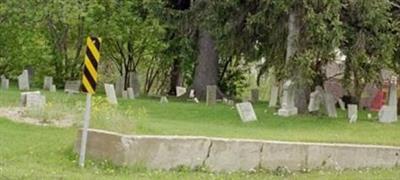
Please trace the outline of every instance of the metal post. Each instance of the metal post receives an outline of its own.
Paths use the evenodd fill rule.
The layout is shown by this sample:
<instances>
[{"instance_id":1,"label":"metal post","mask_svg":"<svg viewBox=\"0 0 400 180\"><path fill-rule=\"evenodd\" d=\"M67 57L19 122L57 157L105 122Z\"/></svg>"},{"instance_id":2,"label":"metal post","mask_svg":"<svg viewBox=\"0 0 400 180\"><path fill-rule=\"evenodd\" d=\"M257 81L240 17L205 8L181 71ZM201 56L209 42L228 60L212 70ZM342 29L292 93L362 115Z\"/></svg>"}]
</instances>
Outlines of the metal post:
<instances>
[{"instance_id":1,"label":"metal post","mask_svg":"<svg viewBox=\"0 0 400 180\"><path fill-rule=\"evenodd\" d=\"M91 96L93 96L89 93L87 93L86 100L86 110L84 116L84 121L82 133L81 143L80 148L80 152L79 165L80 167L84 167L85 156L86 152L87 141L89 124L90 120L91 106Z\"/></svg>"}]
</instances>

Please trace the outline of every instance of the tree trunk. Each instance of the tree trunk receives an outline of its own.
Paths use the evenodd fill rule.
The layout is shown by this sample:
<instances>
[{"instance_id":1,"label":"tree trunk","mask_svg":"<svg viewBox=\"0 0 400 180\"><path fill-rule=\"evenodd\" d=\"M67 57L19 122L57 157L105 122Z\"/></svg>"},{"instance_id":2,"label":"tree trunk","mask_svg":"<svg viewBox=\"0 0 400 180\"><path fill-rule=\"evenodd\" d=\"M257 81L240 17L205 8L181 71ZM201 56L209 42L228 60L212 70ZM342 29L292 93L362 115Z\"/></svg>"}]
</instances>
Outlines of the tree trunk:
<instances>
[{"instance_id":1,"label":"tree trunk","mask_svg":"<svg viewBox=\"0 0 400 180\"><path fill-rule=\"evenodd\" d=\"M300 31L300 27L298 17L299 16L296 10L294 10L289 14L288 29L287 49L286 60L286 61L287 66L290 62L291 58L295 55L298 48L297 47L299 42L298 41ZM309 88L304 85L300 84L300 82L296 82L297 85L295 93L295 105L297 108L299 113L304 114L302 113L307 113L308 109L308 100L309 92L310 92ZM300 78L302 77L298 78L296 79L302 79Z\"/></svg>"},{"instance_id":2,"label":"tree trunk","mask_svg":"<svg viewBox=\"0 0 400 180\"><path fill-rule=\"evenodd\" d=\"M176 86L180 86L182 83L181 65L181 63L178 59L174 59L173 66L172 64L172 69L170 75L170 89L168 93L168 94L172 96L176 96Z\"/></svg>"},{"instance_id":3,"label":"tree trunk","mask_svg":"<svg viewBox=\"0 0 400 180\"><path fill-rule=\"evenodd\" d=\"M197 60L197 65L195 71L195 75L193 85L196 95L196 97L202 100L206 99L206 87L209 85L217 85L218 81L218 54L216 48L215 43L210 33L200 29L198 45L199 49L199 52Z\"/></svg>"}]
</instances>

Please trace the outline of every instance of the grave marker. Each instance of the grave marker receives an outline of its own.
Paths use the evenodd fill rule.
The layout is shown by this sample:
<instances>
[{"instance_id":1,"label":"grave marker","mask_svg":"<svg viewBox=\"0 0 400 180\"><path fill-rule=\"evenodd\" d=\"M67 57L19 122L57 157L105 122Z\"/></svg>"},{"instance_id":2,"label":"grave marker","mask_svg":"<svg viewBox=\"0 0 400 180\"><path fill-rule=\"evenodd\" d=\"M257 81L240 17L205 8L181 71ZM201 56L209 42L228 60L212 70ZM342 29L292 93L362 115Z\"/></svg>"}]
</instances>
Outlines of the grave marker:
<instances>
[{"instance_id":1,"label":"grave marker","mask_svg":"<svg viewBox=\"0 0 400 180\"><path fill-rule=\"evenodd\" d=\"M182 96L186 93L187 89L183 87L177 86L176 89L176 95L177 97L181 97Z\"/></svg>"},{"instance_id":2,"label":"grave marker","mask_svg":"<svg viewBox=\"0 0 400 180\"><path fill-rule=\"evenodd\" d=\"M271 89L270 101L269 102L269 107L276 107L277 105L279 94L279 86L273 85Z\"/></svg>"},{"instance_id":3,"label":"grave marker","mask_svg":"<svg viewBox=\"0 0 400 180\"><path fill-rule=\"evenodd\" d=\"M216 100L217 86L215 85L210 85L212 86L207 86L206 102L207 106L215 105L216 104Z\"/></svg>"},{"instance_id":4,"label":"grave marker","mask_svg":"<svg viewBox=\"0 0 400 180\"><path fill-rule=\"evenodd\" d=\"M29 78L28 71L26 70L24 70L22 74L19 76L18 77L18 84L19 90L24 91L28 91L30 88L29 82Z\"/></svg>"},{"instance_id":5,"label":"grave marker","mask_svg":"<svg viewBox=\"0 0 400 180\"><path fill-rule=\"evenodd\" d=\"M388 105L383 105L379 112L379 122L386 123L392 123L397 121L398 120L397 113L397 77L393 75L390 83L389 94L389 100Z\"/></svg>"},{"instance_id":6,"label":"grave marker","mask_svg":"<svg viewBox=\"0 0 400 180\"><path fill-rule=\"evenodd\" d=\"M50 89L50 92L56 92L57 91L56 86L57 85L52 85Z\"/></svg>"},{"instance_id":7,"label":"grave marker","mask_svg":"<svg viewBox=\"0 0 400 180\"><path fill-rule=\"evenodd\" d=\"M47 76L45 76L44 80L43 89L46 90L50 90L53 84L53 77Z\"/></svg>"},{"instance_id":8,"label":"grave marker","mask_svg":"<svg viewBox=\"0 0 400 180\"><path fill-rule=\"evenodd\" d=\"M350 123L355 123L357 121L358 117L358 106L354 104L348 104L348 118Z\"/></svg>"},{"instance_id":9,"label":"grave marker","mask_svg":"<svg viewBox=\"0 0 400 180\"><path fill-rule=\"evenodd\" d=\"M252 104L248 102L242 102L244 103L240 103L236 104L236 107L240 117L242 121L242 122L246 122L257 121L257 118L253 108Z\"/></svg>"},{"instance_id":10,"label":"grave marker","mask_svg":"<svg viewBox=\"0 0 400 180\"><path fill-rule=\"evenodd\" d=\"M111 104L117 105L118 103L115 91L114 86L113 84L104 84L105 89L107 97L108 102Z\"/></svg>"},{"instance_id":11,"label":"grave marker","mask_svg":"<svg viewBox=\"0 0 400 180\"><path fill-rule=\"evenodd\" d=\"M337 117L337 113L335 105L335 99L334 95L328 92L327 91L324 95L324 99L325 103L324 102L326 109L326 111L329 117L335 118Z\"/></svg>"},{"instance_id":12,"label":"grave marker","mask_svg":"<svg viewBox=\"0 0 400 180\"><path fill-rule=\"evenodd\" d=\"M259 90L257 89L252 89L251 92L251 102L256 103L259 101Z\"/></svg>"},{"instance_id":13,"label":"grave marker","mask_svg":"<svg viewBox=\"0 0 400 180\"><path fill-rule=\"evenodd\" d=\"M135 99L134 89L130 87L131 88L127 88L128 96L128 98L132 100Z\"/></svg>"},{"instance_id":14,"label":"grave marker","mask_svg":"<svg viewBox=\"0 0 400 180\"><path fill-rule=\"evenodd\" d=\"M279 116L283 116L286 117L298 114L298 110L295 106L295 90L293 82L291 80L287 80L284 84L283 86L283 90L282 105L281 109L279 109L278 114Z\"/></svg>"},{"instance_id":15,"label":"grave marker","mask_svg":"<svg viewBox=\"0 0 400 180\"><path fill-rule=\"evenodd\" d=\"M316 112L320 110L320 107L322 103L323 98L323 94L324 92L322 88L323 87L318 86L314 89L316 90L310 94L310 101L308 107L308 111L311 112Z\"/></svg>"},{"instance_id":16,"label":"grave marker","mask_svg":"<svg viewBox=\"0 0 400 180\"><path fill-rule=\"evenodd\" d=\"M166 96L162 96L160 100L160 103L163 104L169 103L169 102Z\"/></svg>"},{"instance_id":17,"label":"grave marker","mask_svg":"<svg viewBox=\"0 0 400 180\"><path fill-rule=\"evenodd\" d=\"M3 77L1 79L1 88L4 90L8 90L9 88L9 80L7 78Z\"/></svg>"},{"instance_id":18,"label":"grave marker","mask_svg":"<svg viewBox=\"0 0 400 180\"><path fill-rule=\"evenodd\" d=\"M65 82L65 87L64 92L71 93L71 94L74 93L79 93L81 85L81 81L77 80L75 80L69 81L71 80Z\"/></svg>"},{"instance_id":19,"label":"grave marker","mask_svg":"<svg viewBox=\"0 0 400 180\"><path fill-rule=\"evenodd\" d=\"M36 92L25 92L21 93L20 103L22 107L35 108L42 108L45 106L46 102L45 96L41 95L42 94L38 91L34 91Z\"/></svg>"},{"instance_id":20,"label":"grave marker","mask_svg":"<svg viewBox=\"0 0 400 180\"><path fill-rule=\"evenodd\" d=\"M116 95L117 97L121 97L122 95L123 90L124 92L125 81L123 77L122 77L118 78L118 79L115 84L115 89Z\"/></svg>"},{"instance_id":21,"label":"grave marker","mask_svg":"<svg viewBox=\"0 0 400 180\"><path fill-rule=\"evenodd\" d=\"M128 99L128 92L127 91L123 91L122 94L122 98L124 99Z\"/></svg>"}]
</instances>

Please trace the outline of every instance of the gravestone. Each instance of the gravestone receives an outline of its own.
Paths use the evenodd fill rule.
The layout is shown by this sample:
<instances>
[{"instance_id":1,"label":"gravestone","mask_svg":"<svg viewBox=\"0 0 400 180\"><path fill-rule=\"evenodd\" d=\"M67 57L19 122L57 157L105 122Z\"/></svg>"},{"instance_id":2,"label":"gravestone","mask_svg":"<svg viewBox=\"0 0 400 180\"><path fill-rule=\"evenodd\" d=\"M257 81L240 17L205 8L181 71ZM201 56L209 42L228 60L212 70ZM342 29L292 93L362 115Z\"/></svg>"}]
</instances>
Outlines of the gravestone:
<instances>
[{"instance_id":1,"label":"gravestone","mask_svg":"<svg viewBox=\"0 0 400 180\"><path fill-rule=\"evenodd\" d=\"M129 87L132 87L134 91L135 97L141 96L140 95L140 87L139 74L138 74L135 72L130 72L129 75L129 79L130 79L129 83Z\"/></svg>"},{"instance_id":2,"label":"gravestone","mask_svg":"<svg viewBox=\"0 0 400 180\"><path fill-rule=\"evenodd\" d=\"M295 88L293 83L291 80L287 80L284 84L283 86L283 90L282 105L281 109L279 109L278 114L279 116L283 116L286 117L298 114L298 110L295 106Z\"/></svg>"},{"instance_id":3,"label":"gravestone","mask_svg":"<svg viewBox=\"0 0 400 180\"><path fill-rule=\"evenodd\" d=\"M112 84L104 84L105 89L107 97L107 99L110 104L117 105L118 103L115 90L114 87L114 85Z\"/></svg>"},{"instance_id":4,"label":"gravestone","mask_svg":"<svg viewBox=\"0 0 400 180\"><path fill-rule=\"evenodd\" d=\"M43 89L46 90L50 90L53 84L53 77L47 76L45 76L44 80Z\"/></svg>"},{"instance_id":5,"label":"gravestone","mask_svg":"<svg viewBox=\"0 0 400 180\"><path fill-rule=\"evenodd\" d=\"M135 99L134 91L133 88L128 88L127 90L128 94L128 98L132 100Z\"/></svg>"},{"instance_id":6,"label":"gravestone","mask_svg":"<svg viewBox=\"0 0 400 180\"><path fill-rule=\"evenodd\" d=\"M121 97L122 95L123 90L124 92L124 87L125 81L123 77L121 77L116 81L115 86L115 92L117 97Z\"/></svg>"},{"instance_id":7,"label":"gravestone","mask_svg":"<svg viewBox=\"0 0 400 180\"><path fill-rule=\"evenodd\" d=\"M70 94L74 93L78 93L80 92L81 82L80 80L69 80L65 82L65 85L64 92L66 92Z\"/></svg>"},{"instance_id":8,"label":"gravestone","mask_svg":"<svg viewBox=\"0 0 400 180\"><path fill-rule=\"evenodd\" d=\"M18 84L19 90L24 91L28 91L30 88L29 82L29 78L28 71L26 70L24 70L22 74L19 76L18 77Z\"/></svg>"},{"instance_id":9,"label":"gravestone","mask_svg":"<svg viewBox=\"0 0 400 180\"><path fill-rule=\"evenodd\" d=\"M322 87L318 86L314 89L316 90L310 94L310 99L308 107L308 111L311 112L318 112L320 109L321 103L322 105L323 95L324 91L323 91Z\"/></svg>"},{"instance_id":10,"label":"gravestone","mask_svg":"<svg viewBox=\"0 0 400 180\"><path fill-rule=\"evenodd\" d=\"M168 103L169 102L166 96L162 96L160 100L160 103L163 104Z\"/></svg>"},{"instance_id":11,"label":"gravestone","mask_svg":"<svg viewBox=\"0 0 400 180\"><path fill-rule=\"evenodd\" d=\"M345 111L346 110L346 106L342 99L338 98L340 99L337 99L337 101L341 109L341 110Z\"/></svg>"},{"instance_id":12,"label":"gravestone","mask_svg":"<svg viewBox=\"0 0 400 180\"><path fill-rule=\"evenodd\" d=\"M256 103L259 101L259 90L257 89L252 89L251 92L251 102Z\"/></svg>"},{"instance_id":13,"label":"gravestone","mask_svg":"<svg viewBox=\"0 0 400 180\"><path fill-rule=\"evenodd\" d=\"M50 89L50 92L56 92L57 91L56 86L57 85L52 85Z\"/></svg>"},{"instance_id":14,"label":"gravestone","mask_svg":"<svg viewBox=\"0 0 400 180\"><path fill-rule=\"evenodd\" d=\"M279 94L279 86L273 85L271 89L270 101L269 102L269 107L277 107L277 105Z\"/></svg>"},{"instance_id":15,"label":"gravestone","mask_svg":"<svg viewBox=\"0 0 400 180\"><path fill-rule=\"evenodd\" d=\"M358 117L358 106L354 104L348 104L348 118L350 123L355 123L357 121Z\"/></svg>"},{"instance_id":16,"label":"gravestone","mask_svg":"<svg viewBox=\"0 0 400 180\"><path fill-rule=\"evenodd\" d=\"M199 103L201 102L198 100L199 99L195 97L193 100L194 100L194 102L198 104Z\"/></svg>"},{"instance_id":17,"label":"gravestone","mask_svg":"<svg viewBox=\"0 0 400 180\"><path fill-rule=\"evenodd\" d=\"M42 108L44 107L46 103L46 99L45 96L41 95L42 94L38 91L34 92L27 92L21 93L21 99L20 103L22 107L35 108Z\"/></svg>"},{"instance_id":18,"label":"gravestone","mask_svg":"<svg viewBox=\"0 0 400 180\"><path fill-rule=\"evenodd\" d=\"M177 97L181 97L182 96L186 93L187 89L183 87L177 86L176 89L176 95Z\"/></svg>"},{"instance_id":19,"label":"gravestone","mask_svg":"<svg viewBox=\"0 0 400 180\"><path fill-rule=\"evenodd\" d=\"M335 118L337 117L337 113L335 105L336 104L335 101L335 96L332 94L328 92L327 91L324 95L324 102L326 109L327 115L330 117Z\"/></svg>"},{"instance_id":20,"label":"gravestone","mask_svg":"<svg viewBox=\"0 0 400 180\"><path fill-rule=\"evenodd\" d=\"M195 96L195 90L193 89L191 89L189 94L189 98L194 98Z\"/></svg>"},{"instance_id":21,"label":"gravestone","mask_svg":"<svg viewBox=\"0 0 400 180\"><path fill-rule=\"evenodd\" d=\"M397 77L395 76L393 76L390 83L389 94L389 100L388 105L385 105L380 109L379 114L379 121L383 123L390 123L397 122L397 81Z\"/></svg>"},{"instance_id":22,"label":"gravestone","mask_svg":"<svg viewBox=\"0 0 400 180\"><path fill-rule=\"evenodd\" d=\"M257 118L253 108L252 104L248 102L242 102L244 103L240 103L236 104L236 107L240 117L242 121L242 122L246 122L257 121Z\"/></svg>"},{"instance_id":23,"label":"gravestone","mask_svg":"<svg viewBox=\"0 0 400 180\"><path fill-rule=\"evenodd\" d=\"M209 106L214 105L216 104L216 100L217 86L215 85L210 85L212 86L207 86L206 102L206 105Z\"/></svg>"},{"instance_id":24,"label":"gravestone","mask_svg":"<svg viewBox=\"0 0 400 180\"><path fill-rule=\"evenodd\" d=\"M127 91L123 91L122 94L122 98L124 99L128 99L128 92Z\"/></svg>"},{"instance_id":25,"label":"gravestone","mask_svg":"<svg viewBox=\"0 0 400 180\"><path fill-rule=\"evenodd\" d=\"M9 80L7 78L3 77L1 79L1 88L4 90L8 90L9 88Z\"/></svg>"}]
</instances>

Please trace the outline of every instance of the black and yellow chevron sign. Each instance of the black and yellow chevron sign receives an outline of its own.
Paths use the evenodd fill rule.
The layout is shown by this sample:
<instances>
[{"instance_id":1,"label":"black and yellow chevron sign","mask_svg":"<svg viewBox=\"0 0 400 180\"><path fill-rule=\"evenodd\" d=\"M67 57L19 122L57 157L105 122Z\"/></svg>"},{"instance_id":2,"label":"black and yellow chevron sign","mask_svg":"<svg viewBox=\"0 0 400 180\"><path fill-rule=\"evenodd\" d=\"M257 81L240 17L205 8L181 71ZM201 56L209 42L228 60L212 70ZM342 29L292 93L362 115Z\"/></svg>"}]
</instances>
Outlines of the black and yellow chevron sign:
<instances>
[{"instance_id":1,"label":"black and yellow chevron sign","mask_svg":"<svg viewBox=\"0 0 400 180\"><path fill-rule=\"evenodd\" d=\"M87 40L87 44L86 55L84 61L84 65L82 83L82 91L86 93L93 94L94 94L96 90L97 80L97 69L100 58L100 49L101 39L96 37L88 37Z\"/></svg>"}]
</instances>

